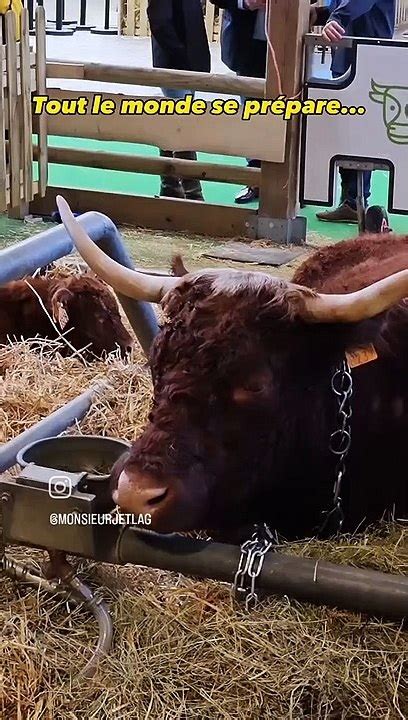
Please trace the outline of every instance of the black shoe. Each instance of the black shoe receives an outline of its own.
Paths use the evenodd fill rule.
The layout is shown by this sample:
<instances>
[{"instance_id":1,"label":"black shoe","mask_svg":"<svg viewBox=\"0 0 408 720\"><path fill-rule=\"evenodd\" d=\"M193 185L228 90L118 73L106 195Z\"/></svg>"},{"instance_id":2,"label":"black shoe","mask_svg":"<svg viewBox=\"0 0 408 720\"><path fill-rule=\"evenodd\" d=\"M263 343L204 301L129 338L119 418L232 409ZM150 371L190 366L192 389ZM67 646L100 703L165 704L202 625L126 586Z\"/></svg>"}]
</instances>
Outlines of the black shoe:
<instances>
[{"instance_id":1,"label":"black shoe","mask_svg":"<svg viewBox=\"0 0 408 720\"><path fill-rule=\"evenodd\" d=\"M240 191L235 198L235 203L240 204L245 204L253 202L259 199L259 187L247 187Z\"/></svg>"},{"instance_id":2,"label":"black shoe","mask_svg":"<svg viewBox=\"0 0 408 720\"><path fill-rule=\"evenodd\" d=\"M182 186L187 200L191 200L204 202L201 184L198 179L182 179Z\"/></svg>"},{"instance_id":3,"label":"black shoe","mask_svg":"<svg viewBox=\"0 0 408 720\"><path fill-rule=\"evenodd\" d=\"M160 192L160 197L174 198L181 199L185 199L185 193L182 185L180 181L176 178L168 177L170 178L163 178L161 183Z\"/></svg>"}]
</instances>

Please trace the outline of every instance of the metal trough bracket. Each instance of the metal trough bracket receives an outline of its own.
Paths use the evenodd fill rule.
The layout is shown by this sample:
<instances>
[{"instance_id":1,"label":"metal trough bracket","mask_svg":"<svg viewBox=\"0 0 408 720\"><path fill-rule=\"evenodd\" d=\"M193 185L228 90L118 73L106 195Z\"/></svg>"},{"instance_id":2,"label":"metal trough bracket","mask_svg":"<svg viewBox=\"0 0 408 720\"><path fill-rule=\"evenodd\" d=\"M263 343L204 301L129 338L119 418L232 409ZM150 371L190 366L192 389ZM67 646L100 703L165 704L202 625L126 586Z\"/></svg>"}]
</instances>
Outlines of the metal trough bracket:
<instances>
[{"instance_id":1,"label":"metal trough bracket","mask_svg":"<svg viewBox=\"0 0 408 720\"><path fill-rule=\"evenodd\" d=\"M263 239L270 240L277 244L284 245L294 244L295 245L304 245L306 238L307 221L306 218L300 217L285 220L257 215L254 219L248 222L248 236L254 239Z\"/></svg>"}]
</instances>

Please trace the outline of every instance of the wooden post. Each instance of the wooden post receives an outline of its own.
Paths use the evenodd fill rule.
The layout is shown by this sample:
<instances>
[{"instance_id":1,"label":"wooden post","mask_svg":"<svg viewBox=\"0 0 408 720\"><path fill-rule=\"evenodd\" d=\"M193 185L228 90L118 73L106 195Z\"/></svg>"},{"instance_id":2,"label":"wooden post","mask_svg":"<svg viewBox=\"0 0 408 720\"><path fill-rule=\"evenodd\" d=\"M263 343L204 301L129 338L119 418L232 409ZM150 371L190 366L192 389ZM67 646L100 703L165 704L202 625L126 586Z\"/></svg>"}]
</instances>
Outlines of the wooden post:
<instances>
[{"instance_id":1,"label":"wooden post","mask_svg":"<svg viewBox=\"0 0 408 720\"><path fill-rule=\"evenodd\" d=\"M7 193L6 189L7 179L6 140L5 135L5 117L6 107L4 91L4 79L6 76L6 54L2 31L0 28L0 79L1 83L0 90L0 212L5 212L7 209Z\"/></svg>"},{"instance_id":2,"label":"wooden post","mask_svg":"<svg viewBox=\"0 0 408 720\"><path fill-rule=\"evenodd\" d=\"M259 214L260 229L267 224L267 219L280 219L283 223L271 227L270 237L280 242L292 241L294 239L291 227L296 216L298 192L300 117L294 117L288 123L285 151L285 163L279 164L262 162L261 179L261 190ZM310 0L268 0L269 8L268 30L280 73L283 94L289 98L297 96L301 89L303 58L303 37L308 32ZM265 98L276 98L279 94L279 84L271 50L268 47Z\"/></svg>"},{"instance_id":3,"label":"wooden post","mask_svg":"<svg viewBox=\"0 0 408 720\"><path fill-rule=\"evenodd\" d=\"M135 0L127 0L126 11L126 16L125 31L127 35L132 37L136 35L136 13Z\"/></svg>"},{"instance_id":4,"label":"wooden post","mask_svg":"<svg viewBox=\"0 0 408 720\"><path fill-rule=\"evenodd\" d=\"M13 210L19 211L21 194L20 181L20 122L19 113L21 106L19 102L17 75L17 54L16 31L16 19L13 11L7 11L5 15L6 45L7 75L8 107L9 153L10 183L10 205Z\"/></svg>"},{"instance_id":5,"label":"wooden post","mask_svg":"<svg viewBox=\"0 0 408 720\"><path fill-rule=\"evenodd\" d=\"M30 50L29 39L29 17L27 9L23 9L21 17L20 63L20 80L22 104L22 160L24 191L24 202L29 203L33 198L33 157L32 134L31 86Z\"/></svg>"},{"instance_id":6,"label":"wooden post","mask_svg":"<svg viewBox=\"0 0 408 720\"><path fill-rule=\"evenodd\" d=\"M44 95L47 93L46 86L46 53L45 30L45 14L44 7L38 6L36 10L36 89L37 95ZM47 140L47 116L43 112L38 119L38 143L40 152L39 161L39 190L41 197L45 196L48 180Z\"/></svg>"},{"instance_id":7,"label":"wooden post","mask_svg":"<svg viewBox=\"0 0 408 720\"><path fill-rule=\"evenodd\" d=\"M147 8L147 0L139 0L139 10L140 14L139 19L139 36L143 37L147 37L149 34L148 27L149 27L148 23Z\"/></svg>"}]
</instances>

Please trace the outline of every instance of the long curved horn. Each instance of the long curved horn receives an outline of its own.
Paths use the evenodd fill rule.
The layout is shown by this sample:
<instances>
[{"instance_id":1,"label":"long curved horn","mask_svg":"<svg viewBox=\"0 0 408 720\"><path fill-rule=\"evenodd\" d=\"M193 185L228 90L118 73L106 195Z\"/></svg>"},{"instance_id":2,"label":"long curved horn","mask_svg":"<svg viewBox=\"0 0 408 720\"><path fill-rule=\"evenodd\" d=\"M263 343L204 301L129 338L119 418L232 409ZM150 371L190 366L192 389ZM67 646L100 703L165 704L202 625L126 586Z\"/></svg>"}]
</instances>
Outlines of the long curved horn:
<instances>
[{"instance_id":1,"label":"long curved horn","mask_svg":"<svg viewBox=\"0 0 408 720\"><path fill-rule=\"evenodd\" d=\"M126 296L159 304L165 294L174 287L181 279L170 277L150 276L125 267L108 256L94 243L74 217L68 204L62 196L57 196L56 201L62 222L81 256L93 271L116 291Z\"/></svg>"},{"instance_id":2,"label":"long curved horn","mask_svg":"<svg viewBox=\"0 0 408 720\"><path fill-rule=\"evenodd\" d=\"M387 310L404 298L408 296L408 270L403 270L358 291L352 293L339 295L335 294L331 295L318 294L314 297L305 297L302 315L306 322L331 323L353 323L374 317Z\"/></svg>"}]
</instances>

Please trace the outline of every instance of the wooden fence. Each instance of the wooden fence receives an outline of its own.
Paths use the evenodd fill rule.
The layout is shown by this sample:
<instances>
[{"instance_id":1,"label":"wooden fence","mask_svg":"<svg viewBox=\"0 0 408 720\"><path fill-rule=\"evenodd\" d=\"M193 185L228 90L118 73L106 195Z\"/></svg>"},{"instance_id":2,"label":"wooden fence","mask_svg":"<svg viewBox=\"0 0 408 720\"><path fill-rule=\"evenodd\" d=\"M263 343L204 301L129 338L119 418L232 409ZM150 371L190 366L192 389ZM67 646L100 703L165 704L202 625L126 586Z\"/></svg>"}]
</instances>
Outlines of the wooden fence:
<instances>
[{"instance_id":1,"label":"wooden fence","mask_svg":"<svg viewBox=\"0 0 408 720\"><path fill-rule=\"evenodd\" d=\"M35 91L39 94L46 94L45 24L44 8L38 7L36 17L36 53L30 48L28 10L24 9L21 16L21 28L20 39L16 42L16 17L13 11L6 12L4 19L4 28L1 32L0 57L0 161L0 212L8 211L13 216L25 215L28 211L28 205L38 191L44 196L47 183L47 148L46 115L41 118L38 128L38 139L39 181L33 182L33 159L31 94Z\"/></svg>"}]
</instances>

